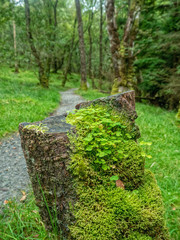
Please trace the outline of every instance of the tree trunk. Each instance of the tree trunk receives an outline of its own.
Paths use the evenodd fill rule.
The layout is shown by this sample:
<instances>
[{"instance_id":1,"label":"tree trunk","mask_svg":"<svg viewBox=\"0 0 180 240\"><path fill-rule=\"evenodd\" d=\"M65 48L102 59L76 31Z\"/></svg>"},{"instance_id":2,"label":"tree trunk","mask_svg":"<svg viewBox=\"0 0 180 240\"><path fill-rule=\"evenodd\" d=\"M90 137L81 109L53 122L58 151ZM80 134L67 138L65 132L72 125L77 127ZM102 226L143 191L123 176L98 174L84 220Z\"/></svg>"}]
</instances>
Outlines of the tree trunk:
<instances>
[{"instance_id":1,"label":"tree trunk","mask_svg":"<svg viewBox=\"0 0 180 240\"><path fill-rule=\"evenodd\" d=\"M58 23L57 22L57 10L58 0L56 0L54 6L53 5L54 17L54 38L53 53L54 51L53 64L54 69L53 72L56 73L57 73L58 69L57 59L56 52L55 44L57 43L55 43L56 39L56 31Z\"/></svg>"},{"instance_id":2,"label":"tree trunk","mask_svg":"<svg viewBox=\"0 0 180 240\"><path fill-rule=\"evenodd\" d=\"M120 70L120 53L119 55L120 43L119 36L117 31L117 27L115 19L115 11L114 0L107 0L106 10L107 18L107 26L110 42L110 47L112 58L114 69L115 77L113 86L111 94L116 94L118 91L119 86L121 83L121 78L119 68Z\"/></svg>"},{"instance_id":3,"label":"tree trunk","mask_svg":"<svg viewBox=\"0 0 180 240\"><path fill-rule=\"evenodd\" d=\"M89 67L88 69L89 77L91 80L92 84L92 88L95 89L95 84L94 79L92 75L92 40L91 29L93 21L93 15L94 17L93 8L89 14L89 24L88 28L89 42Z\"/></svg>"},{"instance_id":4,"label":"tree trunk","mask_svg":"<svg viewBox=\"0 0 180 240\"><path fill-rule=\"evenodd\" d=\"M26 23L27 33L28 39L32 53L34 56L36 60L39 70L39 79L40 85L46 88L50 87L49 86L49 81L48 76L46 72L46 68L41 60L40 55L40 54L37 50L34 44L34 39L32 33L31 26L31 22L30 11L29 2L28 0L24 0L25 6L25 13Z\"/></svg>"},{"instance_id":5,"label":"tree trunk","mask_svg":"<svg viewBox=\"0 0 180 240\"><path fill-rule=\"evenodd\" d=\"M102 83L102 67L103 61L103 57L102 53L103 55L102 49L103 51L102 47L103 31L103 10L102 1L104 0L100 0L100 26L99 41L99 89L101 89Z\"/></svg>"},{"instance_id":6,"label":"tree trunk","mask_svg":"<svg viewBox=\"0 0 180 240\"><path fill-rule=\"evenodd\" d=\"M134 41L138 32L139 24L139 20L140 12L143 1L133 0L129 2L129 8L128 15L125 26L122 40L120 41L116 23L115 18L115 13L114 0L107 0L106 12L107 14L108 31L110 40L110 45L115 74L115 77L111 94L115 94L119 92L127 91L129 89L133 89L135 84L134 73L133 65L135 56L133 50L134 45Z\"/></svg>"},{"instance_id":7,"label":"tree trunk","mask_svg":"<svg viewBox=\"0 0 180 240\"><path fill-rule=\"evenodd\" d=\"M80 2L79 0L75 0L76 9L78 24L79 41L80 56L81 64L81 82L80 89L85 90L87 90L87 86L86 71L86 61L85 48L83 32L83 24L81 14L81 9Z\"/></svg>"},{"instance_id":8,"label":"tree trunk","mask_svg":"<svg viewBox=\"0 0 180 240\"><path fill-rule=\"evenodd\" d=\"M72 56L74 48L75 33L75 29L77 20L77 18L75 18L74 23L72 36L71 43L69 50L69 52L67 66L64 73L64 78L62 82L62 87L66 87L65 86L67 79L67 75L71 70L71 66Z\"/></svg>"},{"instance_id":9,"label":"tree trunk","mask_svg":"<svg viewBox=\"0 0 180 240\"><path fill-rule=\"evenodd\" d=\"M13 21L13 33L14 47L14 61L15 73L19 73L18 65L17 58L17 51L16 36L16 24L14 20Z\"/></svg>"}]
</instances>

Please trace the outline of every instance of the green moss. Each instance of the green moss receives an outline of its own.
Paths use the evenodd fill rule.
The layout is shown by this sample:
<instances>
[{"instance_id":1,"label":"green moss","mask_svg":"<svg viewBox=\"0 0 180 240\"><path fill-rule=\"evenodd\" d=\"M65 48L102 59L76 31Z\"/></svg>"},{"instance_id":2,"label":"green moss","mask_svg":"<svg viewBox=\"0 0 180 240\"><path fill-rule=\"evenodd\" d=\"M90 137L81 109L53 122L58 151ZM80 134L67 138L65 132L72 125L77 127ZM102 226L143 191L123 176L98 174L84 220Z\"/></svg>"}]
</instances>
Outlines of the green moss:
<instances>
[{"instance_id":1,"label":"green moss","mask_svg":"<svg viewBox=\"0 0 180 240\"><path fill-rule=\"evenodd\" d=\"M88 187L82 182L78 184L78 188L79 200L76 205L74 211L76 221L75 225L70 226L70 230L72 235L72 239L89 239L87 240L100 239L106 240L113 239L140 239L144 240L157 239L168 239L168 235L164 226L163 213L163 206L161 198L161 193L151 172L147 171L144 177L143 183L139 189L134 191L129 191L111 186L103 186L102 184L92 187Z\"/></svg>"},{"instance_id":2,"label":"green moss","mask_svg":"<svg viewBox=\"0 0 180 240\"><path fill-rule=\"evenodd\" d=\"M119 85L120 85L118 79L116 78L115 77L112 88L111 95L117 94L118 93Z\"/></svg>"},{"instance_id":3,"label":"green moss","mask_svg":"<svg viewBox=\"0 0 180 240\"><path fill-rule=\"evenodd\" d=\"M80 91L81 90L87 91L88 87L87 86L87 82L81 81Z\"/></svg>"},{"instance_id":4,"label":"green moss","mask_svg":"<svg viewBox=\"0 0 180 240\"><path fill-rule=\"evenodd\" d=\"M179 122L180 120L180 109L179 107L178 112L176 115L176 118Z\"/></svg>"},{"instance_id":5,"label":"green moss","mask_svg":"<svg viewBox=\"0 0 180 240\"><path fill-rule=\"evenodd\" d=\"M135 239L148 240L154 239L155 240L160 239L164 240L169 239L164 223L163 212L163 206L161 198L161 193L152 174L149 170L144 175L144 164L145 160L140 146L136 143L135 138L134 130L130 121L126 116L109 109L108 107L96 105L78 111L68 115L67 122L76 126L76 133L72 133L69 137L72 147L71 161L69 168L75 177L75 189L77 190L78 200L75 205L73 213L77 222L69 227L71 235L69 239L85 239L92 240L96 239L103 240L116 239L120 240L127 239L131 240ZM116 179L121 180L125 186L125 189L116 186Z\"/></svg>"},{"instance_id":6,"label":"green moss","mask_svg":"<svg viewBox=\"0 0 180 240\"><path fill-rule=\"evenodd\" d=\"M46 132L50 129L45 125L41 123L38 125L33 125L31 124L24 127L27 129L35 130L37 132L45 133Z\"/></svg>"}]
</instances>

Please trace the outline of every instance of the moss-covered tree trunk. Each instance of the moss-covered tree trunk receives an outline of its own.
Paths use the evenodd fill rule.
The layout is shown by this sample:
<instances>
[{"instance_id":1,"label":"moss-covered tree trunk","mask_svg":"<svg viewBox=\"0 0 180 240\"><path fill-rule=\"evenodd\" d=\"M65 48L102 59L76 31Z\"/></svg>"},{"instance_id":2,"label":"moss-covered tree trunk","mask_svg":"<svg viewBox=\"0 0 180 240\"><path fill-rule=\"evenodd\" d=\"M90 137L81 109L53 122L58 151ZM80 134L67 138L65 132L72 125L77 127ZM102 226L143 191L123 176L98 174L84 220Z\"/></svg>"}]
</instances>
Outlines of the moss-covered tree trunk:
<instances>
[{"instance_id":1,"label":"moss-covered tree trunk","mask_svg":"<svg viewBox=\"0 0 180 240\"><path fill-rule=\"evenodd\" d=\"M110 42L110 46L113 63L115 76L114 82L112 88L111 94L116 94L116 93L134 89L135 81L134 70L133 66L135 57L133 49L136 36L138 32L139 26L139 19L141 8L143 1L135 0L129 1L129 6L128 15L124 29L124 33L121 41L119 38L118 28L115 17L115 11L114 0L107 0L106 10L107 18L107 26Z\"/></svg>"}]
</instances>

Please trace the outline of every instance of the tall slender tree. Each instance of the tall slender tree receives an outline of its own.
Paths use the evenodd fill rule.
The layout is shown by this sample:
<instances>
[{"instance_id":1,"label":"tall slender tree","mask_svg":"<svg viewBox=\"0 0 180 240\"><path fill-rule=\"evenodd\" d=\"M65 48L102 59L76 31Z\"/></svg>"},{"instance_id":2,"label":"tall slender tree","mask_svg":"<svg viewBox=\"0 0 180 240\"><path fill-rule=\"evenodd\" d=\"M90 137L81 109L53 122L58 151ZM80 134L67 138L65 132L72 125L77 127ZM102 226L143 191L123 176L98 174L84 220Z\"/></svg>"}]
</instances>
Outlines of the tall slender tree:
<instances>
[{"instance_id":1,"label":"tall slender tree","mask_svg":"<svg viewBox=\"0 0 180 240\"><path fill-rule=\"evenodd\" d=\"M102 84L102 73L103 57L103 48L102 44L103 36L103 0L100 0L100 19L99 26L100 24L99 40L99 88L101 88Z\"/></svg>"},{"instance_id":2,"label":"tall slender tree","mask_svg":"<svg viewBox=\"0 0 180 240\"><path fill-rule=\"evenodd\" d=\"M80 88L83 90L87 90L87 86L86 69L86 61L85 48L83 32L83 23L81 13L81 9L80 2L79 0L75 0L76 9L78 24L79 41L80 56L81 66L81 84Z\"/></svg>"},{"instance_id":3,"label":"tall slender tree","mask_svg":"<svg viewBox=\"0 0 180 240\"><path fill-rule=\"evenodd\" d=\"M96 2L97 1L93 1L93 0L91 2L89 13L89 24L88 28L89 44L89 59L88 63L89 61L88 72L89 78L90 78L92 83L92 87L93 89L95 88L95 84L94 77L92 75L92 46L93 42L92 35L92 26L93 22L94 14L93 8Z\"/></svg>"},{"instance_id":4,"label":"tall slender tree","mask_svg":"<svg viewBox=\"0 0 180 240\"><path fill-rule=\"evenodd\" d=\"M36 60L39 70L39 77L40 85L41 85L46 88L50 87L49 86L48 73L46 71L46 67L44 65L39 52L35 46L34 42L34 38L32 34L31 24L31 20L30 9L29 2L28 0L24 0L25 4L25 15L26 21L27 33L28 39L32 53L34 56Z\"/></svg>"},{"instance_id":5,"label":"tall slender tree","mask_svg":"<svg viewBox=\"0 0 180 240\"><path fill-rule=\"evenodd\" d=\"M13 34L14 48L14 61L15 73L19 73L18 65L17 58L17 47L16 32L16 24L14 19L13 21Z\"/></svg>"}]
</instances>

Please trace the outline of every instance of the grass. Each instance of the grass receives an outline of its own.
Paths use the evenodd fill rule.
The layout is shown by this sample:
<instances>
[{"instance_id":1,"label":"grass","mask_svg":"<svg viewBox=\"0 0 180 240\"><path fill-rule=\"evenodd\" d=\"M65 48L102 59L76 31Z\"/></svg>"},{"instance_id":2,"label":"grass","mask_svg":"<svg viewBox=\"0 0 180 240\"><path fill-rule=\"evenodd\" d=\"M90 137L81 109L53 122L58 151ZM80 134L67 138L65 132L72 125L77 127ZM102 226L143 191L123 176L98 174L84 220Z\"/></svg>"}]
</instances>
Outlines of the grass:
<instances>
[{"instance_id":1,"label":"grass","mask_svg":"<svg viewBox=\"0 0 180 240\"><path fill-rule=\"evenodd\" d=\"M58 238L52 233L48 233L45 229L44 225L41 220L40 215L39 215L37 206L35 204L35 200L32 193L30 193L27 197L27 201L24 201L23 203L15 201L9 201L9 202L3 210L3 214L1 215L0 216L0 239L5 240L26 240L24 239L31 240L39 239L44 240L55 240Z\"/></svg>"},{"instance_id":2,"label":"grass","mask_svg":"<svg viewBox=\"0 0 180 240\"><path fill-rule=\"evenodd\" d=\"M109 95L107 94L102 93L97 91L99 90L92 90L91 88L87 91L77 90L76 93L80 95L85 99L87 100L91 100L102 97Z\"/></svg>"},{"instance_id":3,"label":"grass","mask_svg":"<svg viewBox=\"0 0 180 240\"><path fill-rule=\"evenodd\" d=\"M171 240L176 240L180 239L179 209L180 205L179 198L179 174L180 146L180 129L175 120L175 113L164 110L160 108L139 103L136 103L136 109L139 116L136 122L140 128L141 132L141 136L140 141L152 142L152 145L146 149L147 153L153 157L146 160L146 168L150 169L155 174L158 184L161 189L165 207L165 216L168 228L171 236ZM7 113L1 111L1 117L0 124L8 125L12 126L6 129L5 134L9 131L15 131L20 121L36 121L42 119L58 105L59 99L58 91L62 89L59 83L61 75L52 75L51 86L50 90L45 90L35 85L38 81L34 77L34 73L27 71L16 75L8 70L0 70L0 99L3 109L7 109ZM4 240L17 239L15 240L46 239L56 239L56 237L47 233L41 221L32 193L29 193L25 202L20 202L14 201L10 202L4 206L3 214L0 217L0 239ZM88 92L78 91L78 93L86 99L92 100L106 95L90 89ZM67 83L67 88L72 87L78 87L79 76L74 74L69 78L70 82ZM18 118L18 120L11 117L12 111L14 118ZM2 103L3 101L7 101L9 103ZM11 121L16 122L14 123L11 125ZM30 105L25 107L22 105ZM2 131L0 136L3 136Z\"/></svg>"},{"instance_id":4,"label":"grass","mask_svg":"<svg viewBox=\"0 0 180 240\"><path fill-rule=\"evenodd\" d=\"M146 160L146 168L150 169L155 175L159 186L162 192L163 199L165 207L165 217L167 222L167 226L169 230L171 238L172 239L176 240L180 239L180 200L179 196L180 190L179 178L180 162L180 129L177 125L174 112L169 112L158 107L151 106L143 104L137 103L136 108L138 115L137 123L140 128L141 133L141 137L140 141L151 142L153 143L147 150L148 154L152 155L152 158Z\"/></svg>"},{"instance_id":5,"label":"grass","mask_svg":"<svg viewBox=\"0 0 180 240\"><path fill-rule=\"evenodd\" d=\"M62 74L52 74L50 82L50 89L44 89L40 86L37 85L38 83L37 77L35 73L31 71L22 71L18 74L16 74L10 69L6 67L1 67L0 72L0 134L0 138L8 134L18 130L18 126L20 122L32 122L41 120L48 116L59 105L60 99L59 91L65 90L68 88L77 87L78 85L79 78L76 74L72 74L71 81L67 81L67 88L61 88L61 82Z\"/></svg>"}]
</instances>

